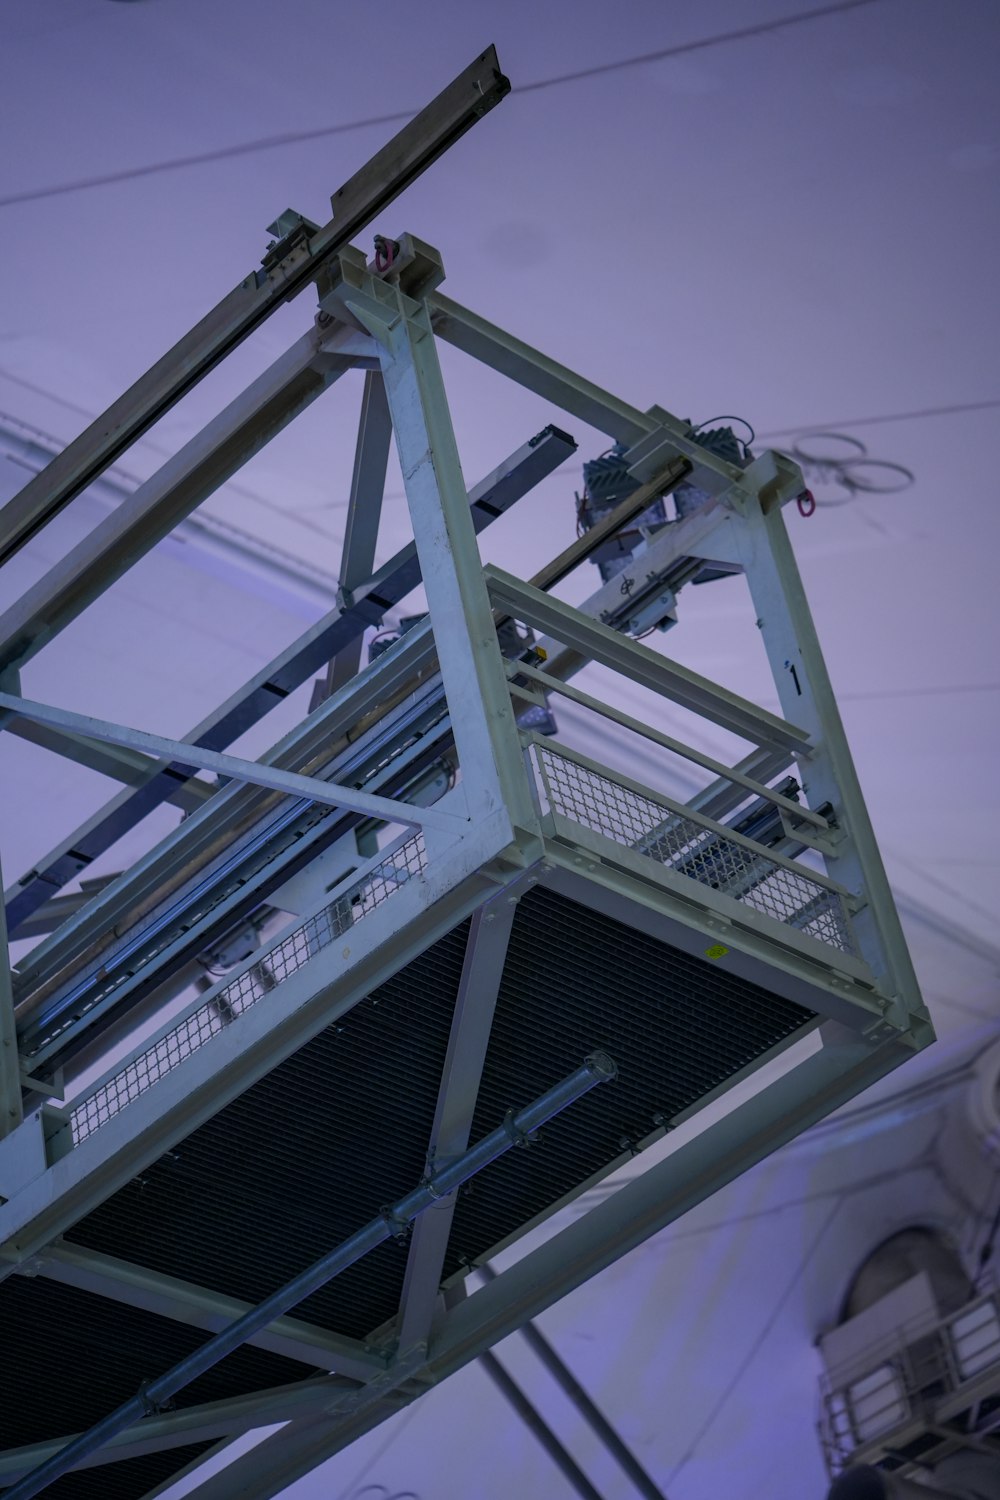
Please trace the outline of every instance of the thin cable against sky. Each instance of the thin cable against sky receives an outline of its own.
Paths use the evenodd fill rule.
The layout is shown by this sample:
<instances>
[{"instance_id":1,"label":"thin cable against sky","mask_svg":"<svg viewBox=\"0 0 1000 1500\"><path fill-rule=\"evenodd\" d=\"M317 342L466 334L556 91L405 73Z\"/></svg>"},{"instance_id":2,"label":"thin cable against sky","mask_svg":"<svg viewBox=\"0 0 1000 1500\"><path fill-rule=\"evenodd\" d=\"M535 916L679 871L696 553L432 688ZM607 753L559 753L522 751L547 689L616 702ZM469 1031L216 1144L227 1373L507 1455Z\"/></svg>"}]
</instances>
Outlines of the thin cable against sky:
<instances>
[{"instance_id":1,"label":"thin cable against sky","mask_svg":"<svg viewBox=\"0 0 1000 1500\"><path fill-rule=\"evenodd\" d=\"M202 153L185 156L0 197L0 208L92 189L170 171L182 169L382 125L404 122L412 118L417 110L401 110L306 130L280 133ZM794 26L876 4L882 0L839 0L832 4L702 38L514 86L512 94L531 93L768 34Z\"/></svg>"},{"instance_id":2,"label":"thin cable against sky","mask_svg":"<svg viewBox=\"0 0 1000 1500\"><path fill-rule=\"evenodd\" d=\"M759 438L767 440L781 436L815 434L838 431L843 428L886 424L895 422L981 411L1000 407L1000 398L991 398L982 401L952 404L881 415L843 419L826 423L799 424L795 426L756 434Z\"/></svg>"},{"instance_id":3,"label":"thin cable against sky","mask_svg":"<svg viewBox=\"0 0 1000 1500\"><path fill-rule=\"evenodd\" d=\"M738 1364L698 1430L690 1440L686 1450L670 1471L666 1481L669 1488L680 1473L694 1457L703 1440L724 1410L730 1399L767 1340L832 1226L834 1220L841 1209L843 1200L839 1198L824 1219L799 1260L794 1273L779 1295L771 1311L743 1358Z\"/></svg>"}]
</instances>

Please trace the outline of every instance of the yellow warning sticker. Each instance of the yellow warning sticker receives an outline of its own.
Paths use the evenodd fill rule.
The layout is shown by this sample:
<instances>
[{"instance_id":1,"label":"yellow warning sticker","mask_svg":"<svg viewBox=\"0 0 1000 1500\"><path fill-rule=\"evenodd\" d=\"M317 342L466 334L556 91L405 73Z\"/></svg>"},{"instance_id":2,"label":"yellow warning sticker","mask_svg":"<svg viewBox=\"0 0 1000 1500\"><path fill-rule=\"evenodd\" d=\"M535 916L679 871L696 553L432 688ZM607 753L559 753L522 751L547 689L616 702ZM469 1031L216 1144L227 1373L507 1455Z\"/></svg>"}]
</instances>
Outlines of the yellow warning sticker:
<instances>
[{"instance_id":1,"label":"yellow warning sticker","mask_svg":"<svg viewBox=\"0 0 1000 1500\"><path fill-rule=\"evenodd\" d=\"M709 959L716 960L720 959L726 955L729 951L727 947L721 944L717 944L705 950L705 954Z\"/></svg>"}]
</instances>

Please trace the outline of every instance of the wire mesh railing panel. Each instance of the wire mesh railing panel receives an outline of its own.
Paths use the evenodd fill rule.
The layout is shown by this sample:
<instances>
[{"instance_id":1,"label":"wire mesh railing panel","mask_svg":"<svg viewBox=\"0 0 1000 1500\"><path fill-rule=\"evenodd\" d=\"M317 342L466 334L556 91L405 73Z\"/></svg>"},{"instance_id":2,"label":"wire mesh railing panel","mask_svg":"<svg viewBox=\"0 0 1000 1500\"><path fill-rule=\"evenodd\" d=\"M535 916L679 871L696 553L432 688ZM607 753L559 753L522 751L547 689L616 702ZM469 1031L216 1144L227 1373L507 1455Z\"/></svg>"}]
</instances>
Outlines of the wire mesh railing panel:
<instances>
[{"instance_id":1,"label":"wire mesh railing panel","mask_svg":"<svg viewBox=\"0 0 1000 1500\"><path fill-rule=\"evenodd\" d=\"M722 892L758 912L848 954L855 953L846 906L840 893L811 878L806 869L793 869L769 857L765 849L727 837L711 827L680 814L668 813L659 802L555 749L552 745L535 743L534 752L543 790L553 811L710 888Z\"/></svg>"},{"instance_id":2,"label":"wire mesh railing panel","mask_svg":"<svg viewBox=\"0 0 1000 1500\"><path fill-rule=\"evenodd\" d=\"M834 1475L843 1471L859 1448L878 1441L889 1451L896 1430L917 1419L933 1432L937 1402L950 1402L968 1381L982 1381L985 1372L1000 1371L1000 1298L992 1286L977 1299L935 1324L922 1319L892 1332L833 1369L827 1369L821 1377L820 1433L829 1472Z\"/></svg>"},{"instance_id":3,"label":"wire mesh railing panel","mask_svg":"<svg viewBox=\"0 0 1000 1500\"><path fill-rule=\"evenodd\" d=\"M305 965L312 958L382 905L398 888L426 869L426 853L421 833L407 839L355 883L335 895L332 901L266 950L226 984L216 989L165 1033L127 1061L118 1072L96 1085L92 1092L73 1105L70 1116L74 1145L85 1139L232 1022Z\"/></svg>"}]
</instances>

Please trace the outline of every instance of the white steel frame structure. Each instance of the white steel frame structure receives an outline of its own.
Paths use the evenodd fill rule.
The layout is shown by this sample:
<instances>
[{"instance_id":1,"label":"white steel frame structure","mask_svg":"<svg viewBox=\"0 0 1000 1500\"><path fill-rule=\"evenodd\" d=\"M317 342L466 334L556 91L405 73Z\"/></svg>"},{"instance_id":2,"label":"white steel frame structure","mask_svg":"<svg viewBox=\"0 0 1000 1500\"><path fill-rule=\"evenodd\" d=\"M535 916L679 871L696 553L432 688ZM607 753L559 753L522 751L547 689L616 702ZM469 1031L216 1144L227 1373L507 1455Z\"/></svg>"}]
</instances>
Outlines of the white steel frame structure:
<instances>
[{"instance_id":1,"label":"white steel frame structure","mask_svg":"<svg viewBox=\"0 0 1000 1500\"><path fill-rule=\"evenodd\" d=\"M648 1112L629 1136L456 1270L447 1262L459 1194L415 1221L396 1315L361 1337L288 1312L251 1334L252 1347L308 1366L310 1378L148 1415L82 1461L109 1464L231 1438L277 1420L289 1425L194 1491L200 1500L271 1496L530 1319L927 1044L931 1037L781 514L804 487L798 467L776 452L733 466L698 444L689 426L658 406L641 412L444 296L441 255L408 233L371 261L350 242L393 195L507 90L491 49L335 196L330 226L284 215L264 265L3 511L0 532L8 558L279 302L315 287L315 321L290 349L0 618L0 708L6 728L37 725L64 754L121 774L124 790L7 893L11 933L150 809L188 789L188 816L170 836L65 918L12 975L0 937L0 1282L59 1286L212 1334L250 1311L249 1299L73 1240L80 1223L459 929L467 934L423 1154L429 1168L466 1152L511 978L505 967L521 913L539 899L607 922L737 993L771 997L801 1017L680 1107ZM337 606L179 742L38 703L21 692L20 673L47 642L314 398L355 369L365 385ZM470 491L462 472L438 358L441 339L626 447L628 468L642 488L530 582L483 564L475 535L573 451L572 439L550 426ZM744 573L782 707L775 715L622 633L622 600L680 585L707 560ZM472 1266L791 1046L786 1072L469 1296L460 1295ZM74 1093L73 1068L112 1044L122 1017L162 1007L190 981L192 953L278 887L292 918L85 1089ZM680 803L517 721L551 694L697 768L703 789ZM550 589L597 544L684 478L705 493L701 507L649 537L645 550L581 609L560 602ZM748 750L733 766L569 682L590 662L739 737ZM313 712L256 763L226 753L244 728L321 669L328 674ZM386 565L373 567L389 442L396 442L415 539ZM381 657L359 671L362 632L422 580L430 615ZM0 1453L0 1483L23 1479L73 1435L55 1430L43 1440ZM778 830L766 845L735 825L748 804L765 807ZM432 802L416 795L414 776L444 762L452 785ZM511 655L498 633L512 621L542 641ZM351 830L363 821L382 830L378 850L360 858ZM602 1102L631 1086L621 1057ZM294 861L278 823L297 817ZM793 767L802 798L779 779ZM277 864L259 864L260 834ZM319 836L339 817L340 843Z\"/></svg>"}]
</instances>

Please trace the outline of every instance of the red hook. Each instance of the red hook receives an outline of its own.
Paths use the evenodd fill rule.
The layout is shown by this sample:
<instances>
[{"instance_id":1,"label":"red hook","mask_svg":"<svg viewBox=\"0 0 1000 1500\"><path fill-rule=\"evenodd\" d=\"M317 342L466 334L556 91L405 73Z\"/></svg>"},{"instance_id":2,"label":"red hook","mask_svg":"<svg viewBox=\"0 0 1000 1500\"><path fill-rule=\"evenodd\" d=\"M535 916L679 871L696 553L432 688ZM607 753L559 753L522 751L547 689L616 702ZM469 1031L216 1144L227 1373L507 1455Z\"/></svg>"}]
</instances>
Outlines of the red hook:
<instances>
[{"instance_id":1,"label":"red hook","mask_svg":"<svg viewBox=\"0 0 1000 1500\"><path fill-rule=\"evenodd\" d=\"M797 506L800 514L805 518L811 517L815 513L817 503L814 496L810 490L806 489L797 496Z\"/></svg>"}]
</instances>

